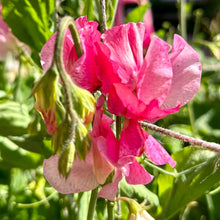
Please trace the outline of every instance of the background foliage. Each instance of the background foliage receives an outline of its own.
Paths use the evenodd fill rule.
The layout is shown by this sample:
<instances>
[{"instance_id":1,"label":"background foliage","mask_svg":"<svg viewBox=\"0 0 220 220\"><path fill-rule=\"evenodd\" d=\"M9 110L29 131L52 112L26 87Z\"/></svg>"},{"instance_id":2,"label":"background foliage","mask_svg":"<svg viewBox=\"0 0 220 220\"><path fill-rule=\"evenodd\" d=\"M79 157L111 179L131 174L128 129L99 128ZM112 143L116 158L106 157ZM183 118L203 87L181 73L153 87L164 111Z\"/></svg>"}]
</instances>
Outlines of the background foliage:
<instances>
[{"instance_id":1,"label":"background foliage","mask_svg":"<svg viewBox=\"0 0 220 220\"><path fill-rule=\"evenodd\" d=\"M100 21L101 17L97 9L100 1L76 0L65 0L58 4L53 0L20 1L16 0L2 0L2 16L14 35L22 42L28 45L32 51L31 55L23 50L22 44L16 48L17 54L9 52L6 60L0 62L0 220L19 219L27 220L62 219L86 219L90 192L81 193L72 195L63 195L56 192L46 181L43 176L42 167L43 159L49 157L52 153L50 146L50 137L46 132L45 125L40 116L34 109L34 97L29 97L33 83L42 73L39 55L42 47L56 29L57 14L61 17L68 14L76 18L82 15L87 15L88 19ZM140 204L145 198L147 202L148 212L157 219L180 219L185 220L190 219L213 220L220 219L220 159L219 154L195 146L191 146L173 138L150 131L170 153L178 163L174 170L166 166L160 166L161 170L150 166L143 159L142 163L155 177L154 181L146 186L131 186L121 181L121 195L136 199ZM199 52L203 66L203 71L200 91L188 105L182 108L180 112L169 116L156 123L161 126L191 136L220 144L220 21L219 17L220 7L218 3L213 1L215 8L215 13L207 15L202 4L196 7L193 3L186 3L186 20L188 24L188 42ZM179 33L178 18L176 24L166 19L156 26L156 34L171 43L173 33ZM141 21L149 5L137 7L126 17L125 21ZM106 4L108 28L113 25L116 0L112 1L108 0ZM96 219L106 219L106 201L100 197L97 202ZM128 214L126 203L121 203L122 214L115 218L126 219ZM152 1L153 9L155 10L159 1ZM156 19L157 11L152 11ZM179 5L175 3L176 13Z\"/></svg>"}]
</instances>

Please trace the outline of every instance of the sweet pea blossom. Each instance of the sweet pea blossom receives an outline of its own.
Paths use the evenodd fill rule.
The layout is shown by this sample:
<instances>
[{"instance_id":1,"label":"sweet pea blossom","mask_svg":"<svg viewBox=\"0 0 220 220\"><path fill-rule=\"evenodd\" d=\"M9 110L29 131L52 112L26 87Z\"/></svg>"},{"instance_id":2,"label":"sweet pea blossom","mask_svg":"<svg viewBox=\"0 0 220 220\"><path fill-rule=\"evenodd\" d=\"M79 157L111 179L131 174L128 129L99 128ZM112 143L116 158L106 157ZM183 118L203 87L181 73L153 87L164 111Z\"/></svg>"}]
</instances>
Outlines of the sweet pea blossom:
<instances>
[{"instance_id":1,"label":"sweet pea blossom","mask_svg":"<svg viewBox=\"0 0 220 220\"><path fill-rule=\"evenodd\" d=\"M101 33L97 30L98 26L98 23L93 21L88 21L86 17L79 17L75 22L78 30L84 54L78 59L77 56L73 41L72 36L69 30L66 31L64 39L63 48L63 60L66 71L71 77L74 83L78 86L91 92L95 91L95 90L101 86L101 82L97 79L96 72L95 47L95 42L100 41ZM55 44L56 36L56 32L46 43L42 49L41 54L41 63L44 71L47 71L50 67L52 62Z\"/></svg>"},{"instance_id":2,"label":"sweet pea blossom","mask_svg":"<svg viewBox=\"0 0 220 220\"><path fill-rule=\"evenodd\" d=\"M151 41L145 57L143 57L143 44L145 28L143 23L130 23L114 27L106 31L102 36L104 43L103 45L99 45L98 49L101 62L100 61L99 72L106 70L108 77L98 76L102 82L102 91L108 95L108 108L111 113L124 116L130 119L139 120L145 120L153 122L179 110L179 107L187 103L196 93L200 87L201 69L201 65L198 53L190 46L178 35L174 35L172 50L170 45L158 37L154 36Z\"/></svg>"}]
</instances>

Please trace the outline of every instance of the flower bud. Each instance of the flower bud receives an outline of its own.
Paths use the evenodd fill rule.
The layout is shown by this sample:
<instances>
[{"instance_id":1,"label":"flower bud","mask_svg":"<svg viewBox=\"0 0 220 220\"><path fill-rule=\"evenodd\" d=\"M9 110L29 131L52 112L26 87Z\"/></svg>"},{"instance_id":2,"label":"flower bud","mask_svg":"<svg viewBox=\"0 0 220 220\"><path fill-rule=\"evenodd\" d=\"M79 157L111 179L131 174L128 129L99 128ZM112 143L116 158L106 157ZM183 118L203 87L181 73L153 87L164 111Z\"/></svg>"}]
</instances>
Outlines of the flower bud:
<instances>
[{"instance_id":1,"label":"flower bud","mask_svg":"<svg viewBox=\"0 0 220 220\"><path fill-rule=\"evenodd\" d=\"M56 106L56 104L57 100L58 102L57 96L58 92L57 87L58 77L54 69L50 68L40 79L40 80L36 82L32 90L32 94L34 94L36 99L35 107L38 112L40 113L44 120L46 124L48 133L51 134L55 133L57 130Z\"/></svg>"},{"instance_id":2,"label":"flower bud","mask_svg":"<svg viewBox=\"0 0 220 220\"><path fill-rule=\"evenodd\" d=\"M116 199L118 200L122 200L126 202L127 202L127 203L129 207L129 213L128 220L155 220L152 216L151 217L145 209L143 205L138 203L134 200L126 197L120 197Z\"/></svg>"},{"instance_id":3,"label":"flower bud","mask_svg":"<svg viewBox=\"0 0 220 220\"><path fill-rule=\"evenodd\" d=\"M91 139L90 134L85 126L79 120L75 125L75 144L78 157L81 160L85 160L85 158L90 148L91 144Z\"/></svg>"},{"instance_id":4,"label":"flower bud","mask_svg":"<svg viewBox=\"0 0 220 220\"><path fill-rule=\"evenodd\" d=\"M74 162L75 152L75 147L73 142L70 142L67 147L63 148L62 152L60 154L58 164L58 168L60 175L61 175L65 178L67 178L72 168L73 160Z\"/></svg>"},{"instance_id":5,"label":"flower bud","mask_svg":"<svg viewBox=\"0 0 220 220\"><path fill-rule=\"evenodd\" d=\"M95 111L95 99L92 94L88 91L77 86L73 84L72 88L72 92L73 98L74 109L78 115L82 120L83 124L87 126L88 124L92 122Z\"/></svg>"}]
</instances>

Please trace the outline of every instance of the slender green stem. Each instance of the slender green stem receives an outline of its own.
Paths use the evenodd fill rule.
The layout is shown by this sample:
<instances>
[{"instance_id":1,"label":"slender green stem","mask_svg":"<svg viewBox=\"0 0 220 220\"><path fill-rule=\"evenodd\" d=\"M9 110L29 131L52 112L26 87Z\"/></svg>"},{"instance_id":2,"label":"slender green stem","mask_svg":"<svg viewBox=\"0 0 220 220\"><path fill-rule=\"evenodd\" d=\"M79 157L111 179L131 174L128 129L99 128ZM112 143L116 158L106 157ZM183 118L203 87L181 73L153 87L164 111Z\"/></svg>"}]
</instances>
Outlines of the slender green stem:
<instances>
[{"instance_id":1,"label":"slender green stem","mask_svg":"<svg viewBox=\"0 0 220 220\"><path fill-rule=\"evenodd\" d=\"M186 25L186 20L185 5L185 1L187 0L179 0L179 7L178 5L179 13L179 18L180 32L182 37L186 40L187 40Z\"/></svg>"},{"instance_id":2,"label":"slender green stem","mask_svg":"<svg viewBox=\"0 0 220 220\"><path fill-rule=\"evenodd\" d=\"M120 116L116 116L116 137L119 141L120 138L121 128L121 117Z\"/></svg>"},{"instance_id":3,"label":"slender green stem","mask_svg":"<svg viewBox=\"0 0 220 220\"><path fill-rule=\"evenodd\" d=\"M107 204L108 216L108 220L114 220L114 205L115 203L111 201L108 201Z\"/></svg>"},{"instance_id":4,"label":"slender green stem","mask_svg":"<svg viewBox=\"0 0 220 220\"><path fill-rule=\"evenodd\" d=\"M31 208L36 207L43 204L47 204L49 200L53 198L55 194L56 196L57 192L56 190L55 192L54 192L50 195L44 199L41 200L37 202L31 203L18 203L15 205L19 208Z\"/></svg>"},{"instance_id":5,"label":"slender green stem","mask_svg":"<svg viewBox=\"0 0 220 220\"><path fill-rule=\"evenodd\" d=\"M65 120L69 120L68 119L69 116L71 120L71 126L70 130L71 130L70 134L69 141L72 141L74 139L75 133L74 123L76 116L75 112L74 112L72 96L71 91L71 84L72 82L68 74L66 73L65 68L63 62L63 44L65 36L66 29L69 28L70 32L71 32L78 58L82 56L83 54L82 46L81 46L79 34L73 18L68 16L65 16L60 22L58 28L56 41L55 48L54 60L56 64L61 80L62 80L65 97L66 116Z\"/></svg>"},{"instance_id":6,"label":"slender green stem","mask_svg":"<svg viewBox=\"0 0 220 220\"><path fill-rule=\"evenodd\" d=\"M161 173L165 173L164 174L172 176L176 178L178 175L178 173L169 172L151 163L146 160L144 160L144 163L148 166L153 168L157 170Z\"/></svg>"},{"instance_id":7,"label":"slender green stem","mask_svg":"<svg viewBox=\"0 0 220 220\"><path fill-rule=\"evenodd\" d=\"M92 189L90 200L89 207L88 211L87 220L92 220L94 216L96 204L98 191L98 187L96 188L93 190Z\"/></svg>"}]
</instances>

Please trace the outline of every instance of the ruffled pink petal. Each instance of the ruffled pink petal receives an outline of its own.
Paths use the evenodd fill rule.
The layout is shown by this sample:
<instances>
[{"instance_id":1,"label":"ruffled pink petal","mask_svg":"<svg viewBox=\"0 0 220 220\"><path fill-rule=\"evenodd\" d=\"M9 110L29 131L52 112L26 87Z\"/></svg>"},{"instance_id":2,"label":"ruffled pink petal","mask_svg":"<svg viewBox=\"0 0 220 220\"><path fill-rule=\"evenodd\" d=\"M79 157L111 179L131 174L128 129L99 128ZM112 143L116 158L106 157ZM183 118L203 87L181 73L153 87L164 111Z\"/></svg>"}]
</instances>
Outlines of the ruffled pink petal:
<instances>
[{"instance_id":1,"label":"ruffled pink petal","mask_svg":"<svg viewBox=\"0 0 220 220\"><path fill-rule=\"evenodd\" d=\"M140 116L142 119L142 116L146 109L146 105L142 102L137 99L136 95L132 92L130 88L129 88L125 85L117 83L112 86L109 93L107 105L110 112L116 115L121 115L126 117L129 119L135 119L139 120Z\"/></svg>"},{"instance_id":2,"label":"ruffled pink petal","mask_svg":"<svg viewBox=\"0 0 220 220\"><path fill-rule=\"evenodd\" d=\"M174 39L172 52L169 56L172 64L173 72L173 78L171 88L169 93L167 97L162 106L162 108L172 108L178 105L182 106L188 102L196 93L200 89L201 69L201 64L199 56L197 52L190 46L178 35L174 35Z\"/></svg>"},{"instance_id":3,"label":"ruffled pink petal","mask_svg":"<svg viewBox=\"0 0 220 220\"><path fill-rule=\"evenodd\" d=\"M129 173L128 177L127 175L126 177L126 181L130 184L137 185L137 184L141 184L145 185L151 182L153 178L153 176L148 173L136 160L133 163L128 165Z\"/></svg>"},{"instance_id":4,"label":"ruffled pink petal","mask_svg":"<svg viewBox=\"0 0 220 220\"><path fill-rule=\"evenodd\" d=\"M119 69L117 70L118 74L122 81L122 83L128 84L131 88L135 88L137 72L138 72L142 64L143 60L143 41L145 28L143 23L129 23L124 25L116 26L106 31L102 36L105 44L110 48L111 52L110 59L119 64Z\"/></svg>"},{"instance_id":5,"label":"ruffled pink petal","mask_svg":"<svg viewBox=\"0 0 220 220\"><path fill-rule=\"evenodd\" d=\"M135 120L129 120L125 118L124 120L124 124L123 128L121 132L120 139L120 143L119 158L126 156L140 156L142 153L144 145L144 136L143 131L139 123Z\"/></svg>"},{"instance_id":6,"label":"ruffled pink petal","mask_svg":"<svg viewBox=\"0 0 220 220\"><path fill-rule=\"evenodd\" d=\"M166 98L170 88L172 80L172 76L173 76L171 63L168 54L171 48L169 44L159 38L154 36L147 51L142 67L138 75L137 88L137 97L146 104L149 104L153 100L158 100L158 104L161 105Z\"/></svg>"},{"instance_id":7,"label":"ruffled pink petal","mask_svg":"<svg viewBox=\"0 0 220 220\"><path fill-rule=\"evenodd\" d=\"M109 59L110 55L110 51L107 47L107 46L102 43L96 44L97 50L97 75L98 79L102 82L102 92L105 96L108 92L109 93L111 87L113 83L120 83L121 81L119 77L116 73L118 68L118 64L116 62L112 61Z\"/></svg>"},{"instance_id":8,"label":"ruffled pink petal","mask_svg":"<svg viewBox=\"0 0 220 220\"><path fill-rule=\"evenodd\" d=\"M146 134L147 138L145 141L145 153L148 158L154 163L157 165L163 165L168 163L172 168L175 167L176 163L163 147L159 144L159 142L154 139L151 135Z\"/></svg>"},{"instance_id":9,"label":"ruffled pink petal","mask_svg":"<svg viewBox=\"0 0 220 220\"><path fill-rule=\"evenodd\" d=\"M162 118L167 116L168 115L179 111L179 107L181 106L174 107L176 108L166 109L162 109L159 107L158 100L153 100L147 107L147 108L143 114L141 120L147 120L149 122L153 123Z\"/></svg>"},{"instance_id":10,"label":"ruffled pink petal","mask_svg":"<svg viewBox=\"0 0 220 220\"><path fill-rule=\"evenodd\" d=\"M44 175L48 182L59 192L65 194L83 192L91 190L97 187L99 184L96 179L96 177L94 173L93 172L93 167L91 154L87 156L86 161L81 161L77 159L73 162L72 170L71 171L67 179L63 178L65 177L60 176L58 169L58 164L59 154L57 154L52 156L48 159L45 159L44 162L43 169Z\"/></svg>"},{"instance_id":11,"label":"ruffled pink petal","mask_svg":"<svg viewBox=\"0 0 220 220\"><path fill-rule=\"evenodd\" d=\"M111 88L109 93L108 102L107 101L109 111L114 114L117 115L121 115L127 117L128 119L141 120L146 120L153 123L159 119L164 117L179 110L179 105L175 108L169 109L161 109L159 106L158 100L152 100L149 104L149 105L144 104L140 99L139 101L137 97L126 85L120 84L114 84Z\"/></svg>"},{"instance_id":12,"label":"ruffled pink petal","mask_svg":"<svg viewBox=\"0 0 220 220\"><path fill-rule=\"evenodd\" d=\"M63 46L63 61L67 72L70 70L74 62L77 58L73 42L70 31L68 29L65 34L65 36ZM45 44L42 49L41 52L41 64L44 71L45 73L51 66L54 54L55 43L56 39L56 34L57 33L53 34Z\"/></svg>"}]
</instances>

